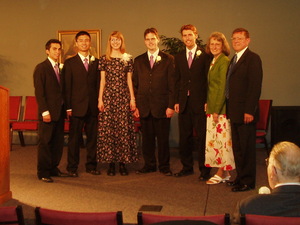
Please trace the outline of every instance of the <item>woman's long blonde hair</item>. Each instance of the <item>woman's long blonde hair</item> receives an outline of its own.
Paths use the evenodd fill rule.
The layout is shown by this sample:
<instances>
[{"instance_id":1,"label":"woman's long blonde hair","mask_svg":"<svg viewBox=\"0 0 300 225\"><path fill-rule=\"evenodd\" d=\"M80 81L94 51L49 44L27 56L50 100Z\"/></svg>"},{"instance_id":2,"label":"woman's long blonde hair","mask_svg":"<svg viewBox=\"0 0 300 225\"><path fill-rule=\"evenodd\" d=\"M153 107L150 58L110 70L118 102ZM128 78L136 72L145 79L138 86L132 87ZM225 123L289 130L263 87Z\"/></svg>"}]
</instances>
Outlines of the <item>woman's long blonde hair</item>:
<instances>
[{"instance_id":1,"label":"woman's long blonde hair","mask_svg":"<svg viewBox=\"0 0 300 225\"><path fill-rule=\"evenodd\" d=\"M109 36L107 43L106 52L106 59L111 60L111 57L110 56L112 51L111 42L111 38L114 37L121 39L121 42L120 51L123 55L125 52L125 46L124 37L122 33L118 31L113 31Z\"/></svg>"}]
</instances>

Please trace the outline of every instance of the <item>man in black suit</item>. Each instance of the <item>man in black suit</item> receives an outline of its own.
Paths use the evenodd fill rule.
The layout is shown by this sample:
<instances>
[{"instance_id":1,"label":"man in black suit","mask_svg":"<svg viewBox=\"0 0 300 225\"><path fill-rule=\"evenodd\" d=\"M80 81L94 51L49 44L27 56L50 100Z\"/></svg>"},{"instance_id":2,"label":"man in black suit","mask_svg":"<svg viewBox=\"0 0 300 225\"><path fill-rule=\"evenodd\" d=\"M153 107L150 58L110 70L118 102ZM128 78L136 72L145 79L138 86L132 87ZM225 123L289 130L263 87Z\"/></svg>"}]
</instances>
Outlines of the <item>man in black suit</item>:
<instances>
[{"instance_id":1,"label":"man in black suit","mask_svg":"<svg viewBox=\"0 0 300 225\"><path fill-rule=\"evenodd\" d=\"M158 167L160 172L168 177L172 175L169 162L170 158L169 145L169 140L170 120L174 113L175 93L174 60L172 56L161 51L160 52L158 47L159 39L158 31L154 28L145 29L144 36L145 45L148 49L147 52L135 58L134 65L133 81L136 94L137 108L134 115L141 118L142 136L142 147L145 164L143 168L137 171L138 174L142 174L156 171L157 168L155 155L156 141L157 138L158 156Z\"/></svg>"},{"instance_id":2,"label":"man in black suit","mask_svg":"<svg viewBox=\"0 0 300 225\"><path fill-rule=\"evenodd\" d=\"M179 177L190 175L194 173L193 164L193 148L195 148L199 154L199 168L201 173L199 179L202 180L208 180L210 177L210 168L205 167L205 147L206 125L206 120L204 106L206 102L207 84L207 75L209 67L209 56L195 43L198 36L196 27L190 24L181 27L181 31L182 39L186 47L184 51L175 56L175 72L177 80L176 91L177 96L176 99L175 111L179 114L179 128L180 138L179 142L181 162L183 166L182 170L174 174L174 176Z\"/></svg>"},{"instance_id":3,"label":"man in black suit","mask_svg":"<svg viewBox=\"0 0 300 225\"><path fill-rule=\"evenodd\" d=\"M67 169L70 176L77 177L78 173L77 171L79 162L80 150L80 141L83 127L85 131L87 139L86 145L87 151L87 161L85 165L86 172L95 175L99 175L101 171L97 171L96 151L97 131L98 101L99 81L100 77L98 69L98 60L93 56L89 55L89 51L91 44L91 37L89 33L85 31L80 31L75 35L76 46L78 49L78 54L75 56L66 60L63 69L63 74L65 82L64 90L65 92L65 99L68 118L70 118L70 129L68 149L68 162Z\"/></svg>"},{"instance_id":4,"label":"man in black suit","mask_svg":"<svg viewBox=\"0 0 300 225\"><path fill-rule=\"evenodd\" d=\"M247 191L255 188L256 176L256 122L258 121L259 113L258 105L261 92L262 78L263 74L262 69L262 63L260 57L255 53L249 50L248 46L250 42L249 32L243 28L236 28L232 34L232 46L236 53L231 62L227 74L227 80L225 93L227 101L227 113L231 123L232 137L233 150L236 166L237 175L235 180L227 183L229 186L233 186L232 191L234 192Z\"/></svg>"},{"instance_id":5,"label":"man in black suit","mask_svg":"<svg viewBox=\"0 0 300 225\"><path fill-rule=\"evenodd\" d=\"M45 46L48 57L45 61L37 65L34 71L33 78L34 80L35 94L38 106L39 123L38 128L39 139L38 144L37 177L44 182L53 182L52 176L66 176L66 174L62 173L58 168L62 155L64 140L64 123L65 113L63 101L62 86L60 76L58 60L61 53L61 42L56 39L50 39Z\"/></svg>"},{"instance_id":6,"label":"man in black suit","mask_svg":"<svg viewBox=\"0 0 300 225\"><path fill-rule=\"evenodd\" d=\"M234 221L238 223L240 214L250 214L274 216L300 217L300 183L299 179L300 173L300 148L292 142L280 142L274 146L270 154L270 157L266 160L267 164L267 170L269 185L273 189L271 194L260 194L252 196L240 201L237 205L234 214Z\"/></svg>"}]
</instances>

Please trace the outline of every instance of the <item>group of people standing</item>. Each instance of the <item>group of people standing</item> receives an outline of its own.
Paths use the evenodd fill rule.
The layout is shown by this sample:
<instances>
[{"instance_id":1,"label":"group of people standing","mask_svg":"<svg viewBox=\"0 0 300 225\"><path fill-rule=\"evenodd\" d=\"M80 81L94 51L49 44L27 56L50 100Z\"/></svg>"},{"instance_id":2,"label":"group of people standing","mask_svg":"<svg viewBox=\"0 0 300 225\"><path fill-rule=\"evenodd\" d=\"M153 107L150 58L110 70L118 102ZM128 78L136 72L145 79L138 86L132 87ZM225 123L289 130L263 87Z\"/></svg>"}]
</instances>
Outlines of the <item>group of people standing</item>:
<instances>
[{"instance_id":1,"label":"group of people standing","mask_svg":"<svg viewBox=\"0 0 300 225\"><path fill-rule=\"evenodd\" d=\"M182 39L186 49L174 57L160 50L158 46L160 39L156 28L147 28L144 33L144 41L148 51L133 59L125 50L124 36L118 31L112 32L109 36L105 55L98 59L89 54L91 39L89 32L81 31L75 37L78 54L66 60L60 72L58 61L61 51L61 43L55 39L49 40L46 45L47 59L36 67L34 74L35 94L38 102L40 119L38 153L38 178L45 182L53 182L52 176L78 176L80 138L84 128L87 139L86 143L87 153L86 172L96 175L101 174L97 167L97 162L110 163L106 174L113 177L116 173L116 163L119 163L119 171L122 176L128 175L126 164L138 161L138 155L134 131L134 116L140 119L142 130L142 147L144 166L135 173L142 174L158 171L167 176L183 177L194 173L193 149L197 149L200 174L199 180L206 181L207 184L216 184L230 180L229 170L237 169L237 178L228 184L233 186L232 191L246 191L255 188L255 124L259 112L258 105L261 90L262 76L262 64L259 56L248 49L250 41L249 32L243 28L235 29L232 34L232 46L236 53L232 60L227 59L231 49L225 37L221 32L211 33L205 50L196 44L198 34L195 26L189 24L181 27ZM169 133L171 117L178 112L179 128L179 153L183 169L173 174L170 168ZM66 115L70 121L70 131L68 147L68 158L67 173L62 173L58 168L62 153L63 143L63 124ZM214 176L210 176L211 166L220 168ZM158 152L156 161L156 147Z\"/></svg>"}]
</instances>

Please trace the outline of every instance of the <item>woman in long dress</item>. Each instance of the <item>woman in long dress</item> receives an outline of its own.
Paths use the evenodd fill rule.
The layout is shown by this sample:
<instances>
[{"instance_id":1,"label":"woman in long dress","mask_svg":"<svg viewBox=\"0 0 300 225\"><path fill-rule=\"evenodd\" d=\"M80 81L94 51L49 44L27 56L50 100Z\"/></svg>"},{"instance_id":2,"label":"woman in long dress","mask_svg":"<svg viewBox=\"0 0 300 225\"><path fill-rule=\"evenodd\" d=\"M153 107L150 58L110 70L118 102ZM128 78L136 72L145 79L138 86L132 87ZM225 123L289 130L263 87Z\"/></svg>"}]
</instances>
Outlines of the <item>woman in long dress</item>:
<instances>
[{"instance_id":1,"label":"woman in long dress","mask_svg":"<svg viewBox=\"0 0 300 225\"><path fill-rule=\"evenodd\" d=\"M121 32L117 31L113 31L109 36L107 44L106 55L102 56L99 61L99 69L101 72L101 77L98 104L98 107L100 111L99 116L97 148L97 158L98 162L104 162L109 163L109 167L106 174L110 176L115 176L115 163L119 163L119 173L124 176L129 174L124 164L132 163L138 160L138 155L134 127L133 112L136 107L132 81L133 61L131 56L125 52L125 47L124 38Z\"/></svg>"},{"instance_id":2,"label":"woman in long dress","mask_svg":"<svg viewBox=\"0 0 300 225\"><path fill-rule=\"evenodd\" d=\"M230 50L229 45L224 35L218 31L211 34L211 35L206 46L207 53L212 55L213 57L208 75L208 88L206 112L207 116L206 148L206 156L205 165L208 167L218 167L218 172L205 183L210 184L217 184L229 180L230 176L229 171L235 169L234 157L233 157L231 137L230 121L226 118L226 102L225 97L226 75L229 63L228 55L230 54Z\"/></svg>"}]
</instances>

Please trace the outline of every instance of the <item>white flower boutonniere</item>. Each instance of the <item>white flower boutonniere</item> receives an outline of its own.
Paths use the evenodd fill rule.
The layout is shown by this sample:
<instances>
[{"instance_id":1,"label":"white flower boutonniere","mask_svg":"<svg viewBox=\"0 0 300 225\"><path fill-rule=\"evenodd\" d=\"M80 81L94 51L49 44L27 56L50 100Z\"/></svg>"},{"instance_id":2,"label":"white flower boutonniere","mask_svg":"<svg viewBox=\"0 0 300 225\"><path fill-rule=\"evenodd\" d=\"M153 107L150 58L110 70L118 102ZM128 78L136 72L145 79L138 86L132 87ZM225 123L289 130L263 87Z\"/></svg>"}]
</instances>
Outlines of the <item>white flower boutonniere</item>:
<instances>
[{"instance_id":1,"label":"white flower boutonniere","mask_svg":"<svg viewBox=\"0 0 300 225\"><path fill-rule=\"evenodd\" d=\"M197 50L196 52L196 56L197 58L201 55L202 51L201 50Z\"/></svg>"},{"instance_id":2,"label":"white flower boutonniere","mask_svg":"<svg viewBox=\"0 0 300 225\"><path fill-rule=\"evenodd\" d=\"M123 61L126 66L131 59L132 57L130 54L124 53L122 57L122 61Z\"/></svg>"},{"instance_id":3,"label":"white flower boutonniere","mask_svg":"<svg viewBox=\"0 0 300 225\"><path fill-rule=\"evenodd\" d=\"M60 63L59 66L59 67L60 72L63 68L64 64Z\"/></svg>"},{"instance_id":4,"label":"white flower boutonniere","mask_svg":"<svg viewBox=\"0 0 300 225\"><path fill-rule=\"evenodd\" d=\"M160 62L161 60L161 56L158 55L156 58L156 63Z\"/></svg>"},{"instance_id":5,"label":"white flower boutonniere","mask_svg":"<svg viewBox=\"0 0 300 225\"><path fill-rule=\"evenodd\" d=\"M91 62L95 61L95 57L93 56L91 56L90 59Z\"/></svg>"}]
</instances>

